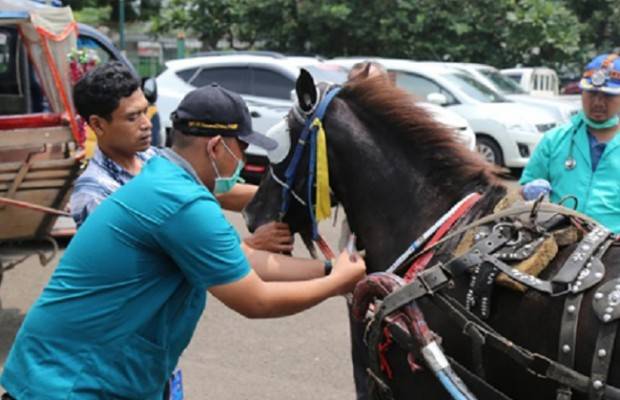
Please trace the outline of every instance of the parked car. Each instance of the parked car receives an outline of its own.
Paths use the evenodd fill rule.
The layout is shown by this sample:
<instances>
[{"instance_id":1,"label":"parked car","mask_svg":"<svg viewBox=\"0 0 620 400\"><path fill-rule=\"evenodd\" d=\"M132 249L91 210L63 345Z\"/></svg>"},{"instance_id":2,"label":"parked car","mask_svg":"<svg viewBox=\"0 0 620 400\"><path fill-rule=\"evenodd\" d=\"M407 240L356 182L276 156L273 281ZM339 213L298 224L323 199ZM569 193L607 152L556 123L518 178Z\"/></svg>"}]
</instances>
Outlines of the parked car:
<instances>
[{"instance_id":1,"label":"parked car","mask_svg":"<svg viewBox=\"0 0 620 400\"><path fill-rule=\"evenodd\" d=\"M451 128L452 128L456 135L457 139L471 151L476 151L476 137L474 131L465 119L458 114L448 109L432 103L420 101L418 101L417 105L422 107L432 115L434 119Z\"/></svg>"},{"instance_id":2,"label":"parked car","mask_svg":"<svg viewBox=\"0 0 620 400\"><path fill-rule=\"evenodd\" d=\"M527 93L538 96L555 96L559 95L559 79L557 73L552 69L545 67L522 67L518 68L512 68L499 70L502 74L510 78L520 85Z\"/></svg>"},{"instance_id":3,"label":"parked car","mask_svg":"<svg viewBox=\"0 0 620 400\"><path fill-rule=\"evenodd\" d=\"M539 141L543 133L557 125L553 115L543 110L530 106L509 101L502 95L483 84L468 73L449 66L395 59L376 59L382 64L395 76L396 84L419 98L445 107L465 118L476 134L476 147L487 161L512 168L521 168L526 164L532 151ZM329 61L345 66L352 66L360 59L335 59Z\"/></svg>"},{"instance_id":4,"label":"parked car","mask_svg":"<svg viewBox=\"0 0 620 400\"><path fill-rule=\"evenodd\" d=\"M581 102L567 101L558 96L548 97L532 96L513 80L504 75L497 69L489 65L473 63L445 63L445 64L468 72L492 89L503 95L508 99L519 103L531 105L548 111L554 114L559 124L569 122L571 117L579 112L581 108Z\"/></svg>"}]
</instances>

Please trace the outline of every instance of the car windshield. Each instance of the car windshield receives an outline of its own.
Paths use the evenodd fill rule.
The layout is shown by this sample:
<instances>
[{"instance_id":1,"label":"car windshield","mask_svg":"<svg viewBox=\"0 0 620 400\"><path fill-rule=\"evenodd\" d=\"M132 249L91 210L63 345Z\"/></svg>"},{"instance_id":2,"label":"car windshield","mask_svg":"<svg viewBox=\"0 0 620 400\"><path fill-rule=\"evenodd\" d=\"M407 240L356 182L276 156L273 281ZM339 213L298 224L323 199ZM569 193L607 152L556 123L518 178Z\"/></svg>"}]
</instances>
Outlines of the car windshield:
<instances>
[{"instance_id":1,"label":"car windshield","mask_svg":"<svg viewBox=\"0 0 620 400\"><path fill-rule=\"evenodd\" d=\"M479 101L488 103L497 102L504 102L505 100L502 95L494 91L476 79L470 73L454 71L443 74L443 77L455 85L467 95Z\"/></svg>"},{"instance_id":2,"label":"car windshield","mask_svg":"<svg viewBox=\"0 0 620 400\"><path fill-rule=\"evenodd\" d=\"M339 84L344 83L347 79L347 73L346 69L340 66L332 64L312 64L303 66L304 69L308 70L313 77L316 82L327 82Z\"/></svg>"},{"instance_id":3,"label":"car windshield","mask_svg":"<svg viewBox=\"0 0 620 400\"><path fill-rule=\"evenodd\" d=\"M478 71L492 82L496 90L503 94L509 95L516 94L526 94L526 91L521 88L518 83L511 79L503 75L498 71L491 69L485 69L479 69Z\"/></svg>"}]
</instances>

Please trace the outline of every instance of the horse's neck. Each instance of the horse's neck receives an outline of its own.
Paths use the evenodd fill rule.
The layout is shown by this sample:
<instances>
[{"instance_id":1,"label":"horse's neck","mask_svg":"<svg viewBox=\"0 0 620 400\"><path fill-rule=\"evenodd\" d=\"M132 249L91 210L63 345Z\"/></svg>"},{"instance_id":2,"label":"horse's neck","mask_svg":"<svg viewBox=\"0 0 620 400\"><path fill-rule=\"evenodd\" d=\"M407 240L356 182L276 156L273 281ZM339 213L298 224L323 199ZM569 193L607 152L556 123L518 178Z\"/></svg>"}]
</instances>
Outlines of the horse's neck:
<instances>
[{"instance_id":1,"label":"horse's neck","mask_svg":"<svg viewBox=\"0 0 620 400\"><path fill-rule=\"evenodd\" d=\"M420 236L466 194L467 188L461 193L447 194L439 188L428 185L424 177L407 174L407 176L393 176L394 179L369 182L365 180L357 180L349 185L348 200L344 205L352 230L358 237L366 250L366 261L370 271L384 270Z\"/></svg>"}]
</instances>

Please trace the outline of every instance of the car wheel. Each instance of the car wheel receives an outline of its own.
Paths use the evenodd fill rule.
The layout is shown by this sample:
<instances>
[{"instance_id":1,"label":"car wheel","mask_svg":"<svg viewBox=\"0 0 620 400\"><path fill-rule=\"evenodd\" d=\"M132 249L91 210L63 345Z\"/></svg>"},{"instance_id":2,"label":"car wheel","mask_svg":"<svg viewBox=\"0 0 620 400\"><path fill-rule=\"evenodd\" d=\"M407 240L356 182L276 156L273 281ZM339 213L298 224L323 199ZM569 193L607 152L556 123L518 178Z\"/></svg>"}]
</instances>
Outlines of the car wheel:
<instances>
[{"instance_id":1,"label":"car wheel","mask_svg":"<svg viewBox=\"0 0 620 400\"><path fill-rule=\"evenodd\" d=\"M487 162L501 166L504 164L503 159L503 155L501 150L498 144L492 139L488 137L484 136L476 136L476 149L483 157Z\"/></svg>"}]
</instances>

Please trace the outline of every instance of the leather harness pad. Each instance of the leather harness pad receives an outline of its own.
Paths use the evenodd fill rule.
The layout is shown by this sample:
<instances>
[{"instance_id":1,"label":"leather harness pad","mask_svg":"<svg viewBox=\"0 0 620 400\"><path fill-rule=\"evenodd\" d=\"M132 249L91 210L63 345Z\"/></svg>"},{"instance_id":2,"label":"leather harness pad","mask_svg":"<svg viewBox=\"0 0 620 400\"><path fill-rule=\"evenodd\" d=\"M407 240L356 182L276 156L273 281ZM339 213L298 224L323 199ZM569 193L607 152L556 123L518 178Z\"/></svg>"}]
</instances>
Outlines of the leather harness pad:
<instances>
[{"instance_id":1,"label":"leather harness pad","mask_svg":"<svg viewBox=\"0 0 620 400\"><path fill-rule=\"evenodd\" d=\"M598 248L610 235L610 231L598 226L585 236L571 255L560 272L553 278L553 282L558 283L571 283L577 278L584 264L594 253Z\"/></svg>"},{"instance_id":2,"label":"leather harness pad","mask_svg":"<svg viewBox=\"0 0 620 400\"><path fill-rule=\"evenodd\" d=\"M620 277L607 282L600 287L596 292L593 299L593 308L597 316L602 322L606 323L620 319Z\"/></svg>"}]
</instances>

